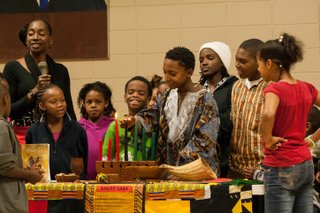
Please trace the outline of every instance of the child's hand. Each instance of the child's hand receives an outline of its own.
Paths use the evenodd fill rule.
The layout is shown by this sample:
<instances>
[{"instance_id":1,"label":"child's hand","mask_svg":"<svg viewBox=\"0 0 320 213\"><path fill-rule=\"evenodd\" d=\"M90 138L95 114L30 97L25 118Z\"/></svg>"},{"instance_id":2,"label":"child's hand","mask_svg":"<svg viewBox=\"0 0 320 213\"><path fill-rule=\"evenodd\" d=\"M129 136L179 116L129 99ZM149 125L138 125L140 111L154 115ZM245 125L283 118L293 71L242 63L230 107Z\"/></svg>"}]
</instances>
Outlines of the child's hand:
<instances>
[{"instance_id":1,"label":"child's hand","mask_svg":"<svg viewBox=\"0 0 320 213\"><path fill-rule=\"evenodd\" d=\"M320 172L319 170L316 174L315 178L319 183L320 181Z\"/></svg>"},{"instance_id":2,"label":"child's hand","mask_svg":"<svg viewBox=\"0 0 320 213\"><path fill-rule=\"evenodd\" d=\"M252 166L247 166L246 168L245 166L244 172L245 178L252 179L253 179L253 175L255 170L256 170L256 168Z\"/></svg>"},{"instance_id":3,"label":"child's hand","mask_svg":"<svg viewBox=\"0 0 320 213\"><path fill-rule=\"evenodd\" d=\"M119 122L120 122L120 126L121 128L125 128L126 126L126 124L129 129L135 125L135 117L133 116L127 116L122 118L121 118Z\"/></svg>"},{"instance_id":4,"label":"child's hand","mask_svg":"<svg viewBox=\"0 0 320 213\"><path fill-rule=\"evenodd\" d=\"M44 172L39 170L27 170L28 174L26 179L25 180L26 182L30 182L30 183L34 184L38 182L42 179L43 175Z\"/></svg>"},{"instance_id":5,"label":"child's hand","mask_svg":"<svg viewBox=\"0 0 320 213\"><path fill-rule=\"evenodd\" d=\"M266 146L267 148L272 150L276 150L281 147L282 143L282 142L286 142L287 140L283 138L279 137L272 136L272 140L271 143L267 143Z\"/></svg>"}]
</instances>

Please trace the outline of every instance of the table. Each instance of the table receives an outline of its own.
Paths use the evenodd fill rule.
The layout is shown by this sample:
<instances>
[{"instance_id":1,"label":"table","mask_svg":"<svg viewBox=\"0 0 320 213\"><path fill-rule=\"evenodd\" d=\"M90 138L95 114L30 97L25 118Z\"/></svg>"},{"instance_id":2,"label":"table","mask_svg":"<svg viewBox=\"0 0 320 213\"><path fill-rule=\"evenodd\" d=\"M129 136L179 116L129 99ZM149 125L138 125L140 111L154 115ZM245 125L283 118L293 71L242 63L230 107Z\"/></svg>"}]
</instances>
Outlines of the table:
<instances>
[{"instance_id":1,"label":"table","mask_svg":"<svg viewBox=\"0 0 320 213\"><path fill-rule=\"evenodd\" d=\"M198 213L217 212L221 213L240 212L246 213L255 212L263 212L263 185L247 184L233 185L229 183L207 183L185 182L176 182L165 181L161 182L132 182L122 183L104 184L92 182L78 183L50 183L26 184L28 199L34 200L71 199L85 199L86 205L85 212L90 213L110 212L115 213L129 212L146 213L159 213L163 212L168 213L191 213L195 212Z\"/></svg>"}]
</instances>

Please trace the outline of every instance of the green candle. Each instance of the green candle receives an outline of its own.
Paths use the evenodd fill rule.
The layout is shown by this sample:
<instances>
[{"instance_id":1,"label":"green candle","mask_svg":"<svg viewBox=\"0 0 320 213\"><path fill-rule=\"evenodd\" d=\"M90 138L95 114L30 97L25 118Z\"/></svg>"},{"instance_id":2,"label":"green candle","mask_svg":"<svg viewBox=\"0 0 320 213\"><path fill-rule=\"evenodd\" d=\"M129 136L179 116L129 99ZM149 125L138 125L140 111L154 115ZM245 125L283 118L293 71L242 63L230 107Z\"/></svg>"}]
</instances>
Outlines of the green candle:
<instances>
[{"instance_id":1,"label":"green candle","mask_svg":"<svg viewBox=\"0 0 320 213\"><path fill-rule=\"evenodd\" d=\"M136 120L134 130L134 147L133 160L136 161L137 159L138 142L138 124Z\"/></svg>"},{"instance_id":2,"label":"green candle","mask_svg":"<svg viewBox=\"0 0 320 213\"><path fill-rule=\"evenodd\" d=\"M125 126L125 131L124 140L124 144L125 148L124 146L125 161L128 161L128 123L126 123Z\"/></svg>"},{"instance_id":3,"label":"green candle","mask_svg":"<svg viewBox=\"0 0 320 213\"><path fill-rule=\"evenodd\" d=\"M142 127L142 141L141 148L142 156L142 160L146 160L146 139L147 141L145 129Z\"/></svg>"},{"instance_id":4,"label":"green candle","mask_svg":"<svg viewBox=\"0 0 320 213\"><path fill-rule=\"evenodd\" d=\"M156 151L157 139L157 134L156 132L152 132L152 138L151 151L151 155L150 160L155 160Z\"/></svg>"}]
</instances>

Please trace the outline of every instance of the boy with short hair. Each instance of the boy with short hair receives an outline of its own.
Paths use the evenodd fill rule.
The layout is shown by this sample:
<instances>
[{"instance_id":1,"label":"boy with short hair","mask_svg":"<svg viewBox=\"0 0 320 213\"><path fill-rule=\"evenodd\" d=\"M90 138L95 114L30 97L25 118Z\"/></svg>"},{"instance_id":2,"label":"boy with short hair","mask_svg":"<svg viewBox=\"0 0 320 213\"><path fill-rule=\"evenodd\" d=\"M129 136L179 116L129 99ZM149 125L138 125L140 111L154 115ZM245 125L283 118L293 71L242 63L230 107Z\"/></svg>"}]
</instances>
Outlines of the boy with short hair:
<instances>
[{"instance_id":1,"label":"boy with short hair","mask_svg":"<svg viewBox=\"0 0 320 213\"><path fill-rule=\"evenodd\" d=\"M258 39L250 39L245 41L240 45L236 54L236 68L241 79L234 84L233 86L231 98L231 118L233 125L230 147L229 166L228 177L235 179L249 178L252 179L254 170L259 166L263 159L262 124L262 115L264 103L263 91L267 84L263 81L259 72L256 57L257 53L262 45L262 41Z\"/></svg>"},{"instance_id":2,"label":"boy with short hair","mask_svg":"<svg viewBox=\"0 0 320 213\"><path fill-rule=\"evenodd\" d=\"M6 212L23 213L28 212L27 198L25 188L25 181L35 183L41 180L42 176L40 171L31 170L27 170L23 169L21 156L19 144L13 130L5 118L9 116L11 107L9 91L8 84L0 72L0 195L2 202L0 202L0 212Z\"/></svg>"}]
</instances>

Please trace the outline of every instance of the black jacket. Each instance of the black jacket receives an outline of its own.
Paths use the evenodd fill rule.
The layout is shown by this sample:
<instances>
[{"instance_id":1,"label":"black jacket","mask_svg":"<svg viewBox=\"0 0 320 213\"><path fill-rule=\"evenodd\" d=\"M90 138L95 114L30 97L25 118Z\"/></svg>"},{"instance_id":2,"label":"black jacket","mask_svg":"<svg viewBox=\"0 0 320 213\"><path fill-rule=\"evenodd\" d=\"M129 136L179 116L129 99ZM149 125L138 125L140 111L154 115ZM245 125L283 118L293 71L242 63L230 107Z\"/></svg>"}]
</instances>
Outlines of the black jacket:
<instances>
[{"instance_id":1,"label":"black jacket","mask_svg":"<svg viewBox=\"0 0 320 213\"><path fill-rule=\"evenodd\" d=\"M26 138L26 143L30 144L31 143L36 144L42 143L46 143L50 144L50 167L51 179L55 179L55 175L59 173L71 173L70 161L72 157L83 157L84 163L84 172L80 175L80 179L86 179L87 163L88 150L87 139L86 133L82 126L75 120L71 120L69 116L66 115L64 118L64 123L59 137L57 141L55 142L52 134L49 128L45 122L38 122L32 125L28 130ZM84 213L84 200L79 200L71 199L69 200L52 200L48 201L48 213L65 213L69 212L78 213Z\"/></svg>"},{"instance_id":2,"label":"black jacket","mask_svg":"<svg viewBox=\"0 0 320 213\"><path fill-rule=\"evenodd\" d=\"M228 165L229 150L232 131L233 126L232 123L230 116L231 106L231 95L233 84L239 79L235 76L231 76L213 92L213 96L217 103L217 104L219 111L220 121L220 125L218 137L218 142L220 146L221 152L220 158L221 172L221 177L225 176Z\"/></svg>"},{"instance_id":3,"label":"black jacket","mask_svg":"<svg viewBox=\"0 0 320 213\"><path fill-rule=\"evenodd\" d=\"M26 144L38 144L43 143L50 144L50 169L51 179L55 179L55 175L59 173L72 173L70 163L71 157L82 157L84 160L84 171L80 177L82 179L86 179L87 161L88 151L87 138L86 133L82 126L76 121L69 118L65 115L63 127L57 142L55 142L52 134L46 122L38 122L32 125L28 130L26 137Z\"/></svg>"}]
</instances>

